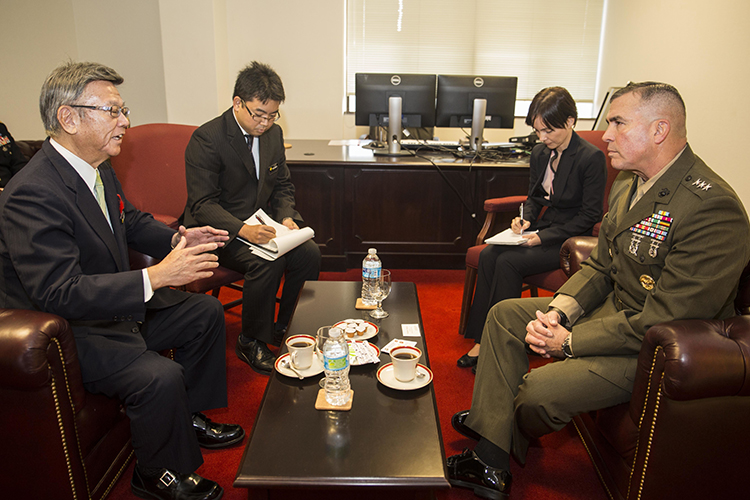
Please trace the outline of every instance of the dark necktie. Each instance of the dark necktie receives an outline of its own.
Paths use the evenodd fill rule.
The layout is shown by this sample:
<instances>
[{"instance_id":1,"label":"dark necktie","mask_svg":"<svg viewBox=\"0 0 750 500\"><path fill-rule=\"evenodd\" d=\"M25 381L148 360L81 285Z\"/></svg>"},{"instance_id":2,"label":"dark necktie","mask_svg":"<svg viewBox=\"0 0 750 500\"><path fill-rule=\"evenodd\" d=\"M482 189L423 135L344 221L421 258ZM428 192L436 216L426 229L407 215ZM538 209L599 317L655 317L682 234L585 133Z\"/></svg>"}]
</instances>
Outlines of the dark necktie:
<instances>
[{"instance_id":1,"label":"dark necktie","mask_svg":"<svg viewBox=\"0 0 750 500\"><path fill-rule=\"evenodd\" d=\"M245 138L250 154L251 160L253 167L253 173L257 181L257 174L255 166L254 158L252 150L254 137L253 136L249 134L245 134Z\"/></svg>"}]
</instances>

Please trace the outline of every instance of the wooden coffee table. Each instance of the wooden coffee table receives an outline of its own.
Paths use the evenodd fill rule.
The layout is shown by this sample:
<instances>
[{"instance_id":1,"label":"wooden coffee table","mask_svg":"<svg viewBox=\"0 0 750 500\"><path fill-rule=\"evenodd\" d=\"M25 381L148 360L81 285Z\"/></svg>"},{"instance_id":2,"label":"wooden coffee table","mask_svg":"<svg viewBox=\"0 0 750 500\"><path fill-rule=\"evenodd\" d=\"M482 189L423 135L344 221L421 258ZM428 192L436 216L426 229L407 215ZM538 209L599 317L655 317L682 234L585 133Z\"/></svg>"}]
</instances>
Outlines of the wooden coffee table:
<instances>
[{"instance_id":1,"label":"wooden coffee table","mask_svg":"<svg viewBox=\"0 0 750 500\"><path fill-rule=\"evenodd\" d=\"M435 489L448 488L444 453L433 384L410 392L386 388L376 377L377 369L390 361L389 355L381 353L379 365L373 364L351 367L350 378L354 395L352 409L346 412L316 410L314 406L323 374L301 380L275 372L271 375L233 486L247 488L249 498L302 498L304 494L313 495L315 490L338 490L327 492L321 498L392 498L410 497L431 498ZM416 289L414 283L393 283L392 293L383 303L390 317L375 321L364 311L357 311L354 306L360 292L361 282L307 282L302 289L287 335L305 333L315 336L317 329L350 318L363 318L379 326L379 334L369 341L382 348L393 338L403 338L401 324L417 324L424 335ZM424 353L420 363L430 367L424 336L411 338Z\"/></svg>"}]
</instances>

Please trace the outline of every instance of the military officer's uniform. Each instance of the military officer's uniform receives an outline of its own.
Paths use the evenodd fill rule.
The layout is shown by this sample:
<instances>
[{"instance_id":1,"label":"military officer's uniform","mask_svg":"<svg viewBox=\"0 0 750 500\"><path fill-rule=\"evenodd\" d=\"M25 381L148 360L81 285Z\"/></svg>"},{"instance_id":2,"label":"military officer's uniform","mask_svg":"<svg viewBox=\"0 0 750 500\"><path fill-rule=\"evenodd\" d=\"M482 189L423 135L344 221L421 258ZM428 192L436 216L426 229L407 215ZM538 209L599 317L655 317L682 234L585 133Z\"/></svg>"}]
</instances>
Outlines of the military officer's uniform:
<instances>
[{"instance_id":1,"label":"military officer's uniform","mask_svg":"<svg viewBox=\"0 0 750 500\"><path fill-rule=\"evenodd\" d=\"M28 160L23 154L4 124L0 121L0 187L4 187L13 175L19 171L26 164Z\"/></svg>"},{"instance_id":2,"label":"military officer's uniform","mask_svg":"<svg viewBox=\"0 0 750 500\"><path fill-rule=\"evenodd\" d=\"M557 293L572 297L583 310L583 315L572 323L570 345L573 357L545 365L528 373L529 365L524 342L526 325L535 318L535 311L547 311L551 298L514 299L501 302L491 309L485 327L471 409L466 424L500 448L512 452L519 462L524 462L529 440L560 429L575 415L629 401L642 340L648 328L655 324L676 319L697 318L723 319L734 315L733 302L741 273L750 258L750 227L743 205L731 187L686 146L676 160L631 208L630 203L636 188L636 176L631 172L621 172L611 189L609 211L602 222L597 246L582 267Z\"/></svg>"}]
</instances>

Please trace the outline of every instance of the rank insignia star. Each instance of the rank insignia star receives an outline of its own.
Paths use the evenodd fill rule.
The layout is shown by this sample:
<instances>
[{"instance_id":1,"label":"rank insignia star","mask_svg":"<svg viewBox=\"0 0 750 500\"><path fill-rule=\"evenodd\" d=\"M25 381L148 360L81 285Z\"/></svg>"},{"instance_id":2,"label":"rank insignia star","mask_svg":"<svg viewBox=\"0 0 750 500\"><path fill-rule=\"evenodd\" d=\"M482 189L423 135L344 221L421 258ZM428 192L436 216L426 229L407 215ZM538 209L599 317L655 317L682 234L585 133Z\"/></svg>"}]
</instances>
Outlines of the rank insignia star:
<instances>
[{"instance_id":1,"label":"rank insignia star","mask_svg":"<svg viewBox=\"0 0 750 500\"><path fill-rule=\"evenodd\" d=\"M702 190L707 191L713 186L709 183L700 179L697 179L692 185L697 187Z\"/></svg>"}]
</instances>

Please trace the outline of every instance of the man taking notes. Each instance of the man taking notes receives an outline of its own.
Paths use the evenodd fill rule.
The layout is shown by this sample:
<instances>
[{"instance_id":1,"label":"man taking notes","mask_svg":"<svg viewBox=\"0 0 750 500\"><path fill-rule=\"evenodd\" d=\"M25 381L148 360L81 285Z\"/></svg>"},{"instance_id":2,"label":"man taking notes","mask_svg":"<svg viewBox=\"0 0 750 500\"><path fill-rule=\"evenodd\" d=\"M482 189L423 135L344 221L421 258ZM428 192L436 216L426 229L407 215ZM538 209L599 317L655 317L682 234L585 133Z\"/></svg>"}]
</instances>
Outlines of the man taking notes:
<instances>
[{"instance_id":1,"label":"man taking notes","mask_svg":"<svg viewBox=\"0 0 750 500\"><path fill-rule=\"evenodd\" d=\"M183 220L187 226L211 225L229 231L229 240L226 246L218 250L219 264L244 274L242 313L242 332L237 341L236 350L238 357L259 373L270 374L275 358L267 345L280 343L304 281L318 279L321 257L317 244L309 240L274 261L268 261L254 254L243 240L255 244L265 244L275 236L275 230L266 224L251 225L243 223L260 208L277 222L295 230L303 220L295 208L294 188L286 165L282 129L275 123L279 116L279 107L285 96L281 79L268 65L254 62L239 72L234 89L232 107L218 117L198 128L188 144L185 155L188 198ZM277 319L274 324L276 295L283 275L284 285Z\"/></svg>"}]
</instances>

